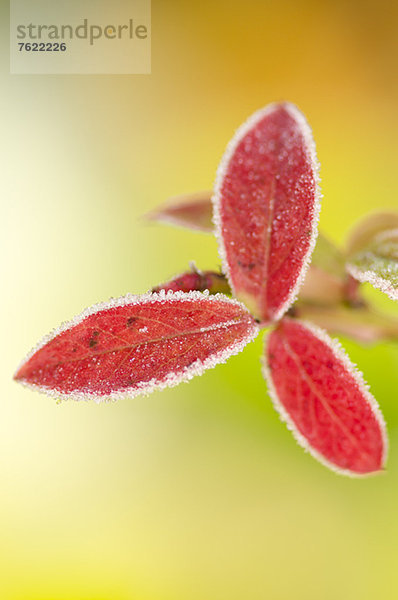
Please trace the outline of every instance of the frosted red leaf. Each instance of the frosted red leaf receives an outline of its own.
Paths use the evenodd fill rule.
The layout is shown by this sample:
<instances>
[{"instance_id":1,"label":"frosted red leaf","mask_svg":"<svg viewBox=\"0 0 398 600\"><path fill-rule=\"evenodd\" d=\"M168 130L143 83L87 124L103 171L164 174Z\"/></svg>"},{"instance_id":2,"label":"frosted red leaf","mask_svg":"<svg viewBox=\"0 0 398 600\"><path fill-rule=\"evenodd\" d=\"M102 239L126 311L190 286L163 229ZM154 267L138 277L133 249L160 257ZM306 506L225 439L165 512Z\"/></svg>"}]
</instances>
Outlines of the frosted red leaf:
<instances>
[{"instance_id":1,"label":"frosted red leaf","mask_svg":"<svg viewBox=\"0 0 398 600\"><path fill-rule=\"evenodd\" d=\"M185 292L194 291L203 291L207 290L212 294L220 293L227 294L231 293L228 282L223 274L212 271L199 271L194 267L189 271L184 272L172 279L153 288L151 292L158 292L161 290L170 291L181 291Z\"/></svg>"},{"instance_id":2,"label":"frosted red leaf","mask_svg":"<svg viewBox=\"0 0 398 600\"><path fill-rule=\"evenodd\" d=\"M236 297L243 301L260 320L267 322L279 319L294 301L315 244L320 198L315 148L310 128L301 112L293 104L283 103L270 105L254 114L241 126L228 146L218 170L213 199L215 213L214 217L224 268Z\"/></svg>"},{"instance_id":3,"label":"frosted red leaf","mask_svg":"<svg viewBox=\"0 0 398 600\"><path fill-rule=\"evenodd\" d=\"M146 215L148 219L191 229L195 231L213 232L214 226L212 220L212 216L213 210L211 202L211 192L206 191L183 195L172 198L167 204Z\"/></svg>"},{"instance_id":4,"label":"frosted red leaf","mask_svg":"<svg viewBox=\"0 0 398 600\"><path fill-rule=\"evenodd\" d=\"M322 330L306 323L285 318L268 337L264 369L270 392L276 408L301 445L310 451L313 456L332 469L348 475L363 475L379 471L384 467L387 450L387 439L384 421L378 406L359 373L339 345Z\"/></svg>"},{"instance_id":5,"label":"frosted red leaf","mask_svg":"<svg viewBox=\"0 0 398 600\"><path fill-rule=\"evenodd\" d=\"M127 296L89 309L45 338L25 361L14 376L21 382L60 398L104 400L131 397L186 381L239 352L258 333L258 327L249 313L241 304L222 295L211 296L197 292L183 293L163 292L139 296Z\"/></svg>"}]
</instances>

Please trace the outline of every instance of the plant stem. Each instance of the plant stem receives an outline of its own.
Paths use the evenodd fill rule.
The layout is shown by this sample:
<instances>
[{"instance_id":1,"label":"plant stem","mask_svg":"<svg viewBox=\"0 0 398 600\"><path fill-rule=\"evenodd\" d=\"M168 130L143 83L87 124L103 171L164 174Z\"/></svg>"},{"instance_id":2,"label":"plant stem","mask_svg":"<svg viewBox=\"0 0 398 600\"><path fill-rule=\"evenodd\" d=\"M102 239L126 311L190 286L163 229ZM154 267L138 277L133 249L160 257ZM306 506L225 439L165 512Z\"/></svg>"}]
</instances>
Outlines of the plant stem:
<instances>
[{"instance_id":1,"label":"plant stem","mask_svg":"<svg viewBox=\"0 0 398 600\"><path fill-rule=\"evenodd\" d=\"M321 306L302 302L298 302L294 307L294 316L301 319L311 321L332 333L344 335L354 339L361 343L369 344L381 341L398 341L398 319L384 314L373 309L367 306L351 307L341 304L334 306Z\"/></svg>"}]
</instances>

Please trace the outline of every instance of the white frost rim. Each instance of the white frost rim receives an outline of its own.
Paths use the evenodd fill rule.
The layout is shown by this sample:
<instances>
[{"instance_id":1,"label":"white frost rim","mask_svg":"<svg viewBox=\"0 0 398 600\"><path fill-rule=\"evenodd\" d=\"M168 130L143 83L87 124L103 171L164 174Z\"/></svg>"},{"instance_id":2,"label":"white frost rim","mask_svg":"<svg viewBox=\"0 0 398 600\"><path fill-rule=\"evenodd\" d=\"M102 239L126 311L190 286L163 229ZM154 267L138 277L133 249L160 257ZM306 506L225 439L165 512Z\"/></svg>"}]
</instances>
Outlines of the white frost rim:
<instances>
[{"instance_id":1,"label":"white frost rim","mask_svg":"<svg viewBox=\"0 0 398 600\"><path fill-rule=\"evenodd\" d=\"M352 263L347 263L346 268L349 273L353 278L362 283L369 283L376 288L380 290L387 295L393 300L398 300L398 289L391 284L391 282L386 279L375 274L375 272L371 270L367 270L363 271Z\"/></svg>"},{"instance_id":2,"label":"white frost rim","mask_svg":"<svg viewBox=\"0 0 398 600\"><path fill-rule=\"evenodd\" d=\"M381 430L383 443L382 468L384 467L387 459L388 451L388 440L386 426L384 419L379 406L374 396L370 393L368 384L365 382L362 374L350 359L338 340L330 337L326 331L319 327L306 321L298 320L294 320L298 323L310 331L330 348L337 359L340 360L351 374L371 408ZM360 474L347 469L342 469L327 459L309 444L307 440L300 432L282 404L279 399L266 358L267 340L269 333L264 337L264 350L262 358L262 372L268 386L268 391L275 409L279 415L282 422L284 422L296 441L301 446L322 464L336 473L354 478L363 478L380 474L380 471L368 473Z\"/></svg>"},{"instance_id":3,"label":"white frost rim","mask_svg":"<svg viewBox=\"0 0 398 600\"><path fill-rule=\"evenodd\" d=\"M275 314L273 320L279 320L296 299L300 288L303 282L309 266L312 253L315 247L318 231L318 225L322 195L320 189L319 163L316 153L316 148L311 129L303 114L293 103L272 103L252 114L237 130L227 146L217 170L212 199L213 207L213 220L215 228L215 235L218 243L219 253L222 263L223 271L227 277L233 293L236 293L231 279L225 246L222 235L221 216L221 191L223 182L231 160L237 147L242 140L257 123L281 106L285 107L292 117L300 126L311 163L315 181L315 194L311 230L311 237L308 249L303 259L301 270L286 300Z\"/></svg>"},{"instance_id":4,"label":"white frost rim","mask_svg":"<svg viewBox=\"0 0 398 600\"><path fill-rule=\"evenodd\" d=\"M238 353L258 335L259 328L253 318L247 336L241 340L234 343L229 347L207 358L203 361L199 360L187 367L177 375L172 373L165 378L161 380L155 378L131 388L127 388L121 392L115 392L105 395L79 392L65 393L40 385L29 383L23 380L18 380L19 383L31 389L45 393L50 396L62 400L92 400L98 403L105 401L114 401L127 398L133 398L139 395L146 395L157 389L162 389L175 386L182 382L187 382L195 376L200 375L207 369L214 368L217 364L226 362L229 357ZM185 292L177 291L177 292L161 290L160 292L148 293L140 295L134 295L130 294L91 306L69 321L65 322L48 334L31 350L20 364L16 372L40 349L61 333L79 324L89 316L105 310L127 305L142 304L161 302L166 300L170 302L182 300L188 301L221 302L238 306L247 314L251 316L246 307L240 302L235 299L231 299L222 294L209 295L208 291L203 292L195 291ZM218 327L228 326L228 322L218 324Z\"/></svg>"}]
</instances>

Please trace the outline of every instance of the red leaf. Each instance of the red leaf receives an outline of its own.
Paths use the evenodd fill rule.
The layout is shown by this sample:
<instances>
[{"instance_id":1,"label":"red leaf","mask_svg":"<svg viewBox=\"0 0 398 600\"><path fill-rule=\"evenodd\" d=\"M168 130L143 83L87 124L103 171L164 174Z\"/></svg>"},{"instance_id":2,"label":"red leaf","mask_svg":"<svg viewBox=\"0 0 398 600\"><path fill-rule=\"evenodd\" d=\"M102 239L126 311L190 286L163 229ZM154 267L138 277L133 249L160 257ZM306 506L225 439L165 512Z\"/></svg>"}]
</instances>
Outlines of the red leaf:
<instances>
[{"instance_id":1,"label":"red leaf","mask_svg":"<svg viewBox=\"0 0 398 600\"><path fill-rule=\"evenodd\" d=\"M241 126L228 146L218 171L213 199L215 211L216 232L218 236L224 267L235 295L249 307L255 316L266 322L279 319L295 299L315 242L320 199L315 148L310 129L303 116L295 106L285 103L271 105L255 113Z\"/></svg>"},{"instance_id":2,"label":"red leaf","mask_svg":"<svg viewBox=\"0 0 398 600\"><path fill-rule=\"evenodd\" d=\"M285 318L269 336L267 347L265 374L275 406L301 445L310 451L313 456L329 467L344 474L362 475L381 470L385 462L387 451L387 439L384 421L377 404L364 382L362 376L355 368L337 342L332 340L324 331L304 323Z\"/></svg>"},{"instance_id":3,"label":"red leaf","mask_svg":"<svg viewBox=\"0 0 398 600\"><path fill-rule=\"evenodd\" d=\"M203 291L208 290L210 294L222 293L225 294L230 294L231 292L228 282L223 274L211 271L199 271L192 265L192 270L182 273L171 280L153 288L151 292L158 292L162 290L169 291L180 291L184 292L195 291Z\"/></svg>"},{"instance_id":4,"label":"red leaf","mask_svg":"<svg viewBox=\"0 0 398 600\"><path fill-rule=\"evenodd\" d=\"M213 232L214 226L212 220L213 207L211 201L211 192L206 191L183 195L172 198L168 204L147 214L146 217L152 220L161 222L198 231L209 232Z\"/></svg>"},{"instance_id":5,"label":"red leaf","mask_svg":"<svg viewBox=\"0 0 398 600\"><path fill-rule=\"evenodd\" d=\"M242 305L221 295L211 296L197 292L186 293L162 293L139 296L128 296L89 308L80 315L45 338L34 352L29 355L14 377L25 384L60 398L103 400L130 397L156 389L175 385L182 381L188 380L239 352L258 333L258 328L251 316Z\"/></svg>"}]
</instances>

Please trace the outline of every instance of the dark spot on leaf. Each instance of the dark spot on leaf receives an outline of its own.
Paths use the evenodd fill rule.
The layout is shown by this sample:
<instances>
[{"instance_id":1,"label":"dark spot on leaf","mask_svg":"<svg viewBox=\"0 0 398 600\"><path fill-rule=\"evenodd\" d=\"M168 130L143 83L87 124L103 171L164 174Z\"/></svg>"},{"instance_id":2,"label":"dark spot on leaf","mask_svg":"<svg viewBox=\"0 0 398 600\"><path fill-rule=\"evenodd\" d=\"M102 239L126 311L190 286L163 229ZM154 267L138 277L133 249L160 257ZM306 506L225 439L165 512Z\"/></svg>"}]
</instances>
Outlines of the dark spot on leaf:
<instances>
[{"instance_id":1,"label":"dark spot on leaf","mask_svg":"<svg viewBox=\"0 0 398 600\"><path fill-rule=\"evenodd\" d=\"M89 347L92 348L96 346L98 342L98 339L97 339L100 333L98 330L94 330L89 341Z\"/></svg>"},{"instance_id":2,"label":"dark spot on leaf","mask_svg":"<svg viewBox=\"0 0 398 600\"><path fill-rule=\"evenodd\" d=\"M126 323L128 327L130 327L137 321L137 317L134 317L132 316L128 318L127 319Z\"/></svg>"},{"instance_id":3,"label":"dark spot on leaf","mask_svg":"<svg viewBox=\"0 0 398 600\"><path fill-rule=\"evenodd\" d=\"M244 263L239 260L238 259L237 263L239 266L250 271L256 266L255 263L251 262L252 263Z\"/></svg>"}]
</instances>

